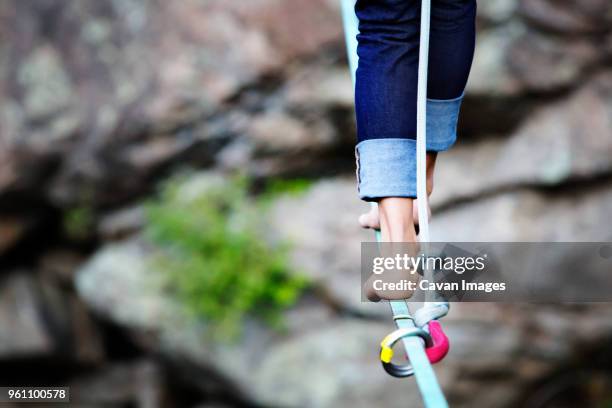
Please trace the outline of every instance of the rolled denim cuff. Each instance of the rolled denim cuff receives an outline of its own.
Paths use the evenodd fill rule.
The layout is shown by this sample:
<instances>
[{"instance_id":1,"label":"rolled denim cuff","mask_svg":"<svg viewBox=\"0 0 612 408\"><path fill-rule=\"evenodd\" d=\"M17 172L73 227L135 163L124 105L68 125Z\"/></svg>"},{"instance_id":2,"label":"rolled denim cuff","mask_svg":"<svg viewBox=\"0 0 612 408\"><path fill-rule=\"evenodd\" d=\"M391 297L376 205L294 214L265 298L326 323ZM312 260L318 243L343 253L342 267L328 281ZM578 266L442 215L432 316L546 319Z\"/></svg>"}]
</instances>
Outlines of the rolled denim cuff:
<instances>
[{"instance_id":1,"label":"rolled denim cuff","mask_svg":"<svg viewBox=\"0 0 612 408\"><path fill-rule=\"evenodd\" d=\"M360 142L356 147L357 169L358 189L360 198L367 201L372 201L385 197L405 197L416 198L416 141L411 139L390 138L386 139L370 139Z\"/></svg>"},{"instance_id":2,"label":"rolled denim cuff","mask_svg":"<svg viewBox=\"0 0 612 408\"><path fill-rule=\"evenodd\" d=\"M427 113L426 125L427 151L433 151L438 152L448 150L456 142L456 132L459 113L463 94L457 98L447 100L427 99L426 109Z\"/></svg>"}]
</instances>

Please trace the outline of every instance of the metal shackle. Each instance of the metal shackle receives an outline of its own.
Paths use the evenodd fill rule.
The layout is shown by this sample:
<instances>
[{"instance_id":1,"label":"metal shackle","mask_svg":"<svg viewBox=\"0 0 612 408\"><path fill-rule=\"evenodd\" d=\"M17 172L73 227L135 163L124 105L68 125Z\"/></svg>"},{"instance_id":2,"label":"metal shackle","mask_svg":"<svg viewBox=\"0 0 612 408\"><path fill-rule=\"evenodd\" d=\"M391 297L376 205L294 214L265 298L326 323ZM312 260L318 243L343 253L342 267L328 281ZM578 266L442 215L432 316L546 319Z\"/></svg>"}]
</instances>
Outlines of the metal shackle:
<instances>
[{"instance_id":1,"label":"metal shackle","mask_svg":"<svg viewBox=\"0 0 612 408\"><path fill-rule=\"evenodd\" d=\"M393 346L400 340L406 337L416 336L421 338L425 343L425 347L431 347L433 343L431 336L423 329L416 327L409 328L399 328L394 331L385 337L381 342L380 357L381 362L384 369L387 373L395 377L408 377L414 374L414 370L411 364L401 365L395 364L391 362L393 355Z\"/></svg>"}]
</instances>

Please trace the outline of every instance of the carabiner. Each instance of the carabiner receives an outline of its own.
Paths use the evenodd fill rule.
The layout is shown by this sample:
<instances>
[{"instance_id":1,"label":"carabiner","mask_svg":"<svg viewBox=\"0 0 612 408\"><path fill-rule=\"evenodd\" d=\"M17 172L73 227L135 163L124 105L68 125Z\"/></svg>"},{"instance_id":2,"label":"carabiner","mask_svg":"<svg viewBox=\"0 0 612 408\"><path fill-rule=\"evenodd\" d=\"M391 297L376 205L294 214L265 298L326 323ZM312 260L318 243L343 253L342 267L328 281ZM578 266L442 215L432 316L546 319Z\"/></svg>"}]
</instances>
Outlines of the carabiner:
<instances>
[{"instance_id":1,"label":"carabiner","mask_svg":"<svg viewBox=\"0 0 612 408\"><path fill-rule=\"evenodd\" d=\"M426 354L429 360L432 364L436 363L443 359L447 354L449 350L450 346L449 340L446 334L445 334L439 321L435 320L431 320L428 325L429 331L433 344L425 349Z\"/></svg>"},{"instance_id":2,"label":"carabiner","mask_svg":"<svg viewBox=\"0 0 612 408\"><path fill-rule=\"evenodd\" d=\"M384 369L387 373L395 377L407 377L414 374L414 370L411 364L403 365L396 365L391 362L394 353L393 351L393 347L400 339L411 336L417 336L424 340L426 348L433 346L432 336L423 329L416 327L411 327L409 328L399 328L394 331L385 337L381 342L380 357L381 362Z\"/></svg>"}]
</instances>

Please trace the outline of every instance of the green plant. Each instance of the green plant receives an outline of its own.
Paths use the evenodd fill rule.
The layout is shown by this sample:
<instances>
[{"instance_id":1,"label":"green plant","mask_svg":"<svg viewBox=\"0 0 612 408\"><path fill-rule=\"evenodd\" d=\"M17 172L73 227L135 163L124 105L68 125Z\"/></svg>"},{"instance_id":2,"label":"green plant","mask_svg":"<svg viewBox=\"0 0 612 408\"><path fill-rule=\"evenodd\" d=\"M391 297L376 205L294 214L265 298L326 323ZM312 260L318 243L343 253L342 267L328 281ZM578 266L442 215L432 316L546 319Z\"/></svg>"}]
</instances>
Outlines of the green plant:
<instances>
[{"instance_id":1,"label":"green plant","mask_svg":"<svg viewBox=\"0 0 612 408\"><path fill-rule=\"evenodd\" d=\"M298 196L306 192L312 185L312 181L307 179L299 178L293 179L272 179L267 182L263 191L258 198L258 202L261 208L265 208L269 206L278 198L283 195Z\"/></svg>"},{"instance_id":2,"label":"green plant","mask_svg":"<svg viewBox=\"0 0 612 408\"><path fill-rule=\"evenodd\" d=\"M95 218L93 209L90 206L82 205L70 209L64 214L63 221L64 230L71 239L79 240L87 237L94 223L94 218Z\"/></svg>"},{"instance_id":3,"label":"green plant","mask_svg":"<svg viewBox=\"0 0 612 408\"><path fill-rule=\"evenodd\" d=\"M274 179L268 182L266 186L265 194L274 196L281 194L290 194L295 195L303 193L309 189L312 185L312 181L308 179L300 178L294 179Z\"/></svg>"},{"instance_id":4,"label":"green plant","mask_svg":"<svg viewBox=\"0 0 612 408\"><path fill-rule=\"evenodd\" d=\"M245 315L257 316L278 327L282 324L281 311L294 303L306 285L306 281L289 270L286 245L272 245L261 238L259 221L261 206L248 197L245 179L235 179L228 183L213 183L198 193L187 187L187 177L175 177L163 185L159 197L147 205L148 221L146 231L148 237L159 249L159 255L155 259L157 268L162 268L168 278L168 285L177 292L179 299L191 313L206 320L218 338L237 335Z\"/></svg>"}]
</instances>

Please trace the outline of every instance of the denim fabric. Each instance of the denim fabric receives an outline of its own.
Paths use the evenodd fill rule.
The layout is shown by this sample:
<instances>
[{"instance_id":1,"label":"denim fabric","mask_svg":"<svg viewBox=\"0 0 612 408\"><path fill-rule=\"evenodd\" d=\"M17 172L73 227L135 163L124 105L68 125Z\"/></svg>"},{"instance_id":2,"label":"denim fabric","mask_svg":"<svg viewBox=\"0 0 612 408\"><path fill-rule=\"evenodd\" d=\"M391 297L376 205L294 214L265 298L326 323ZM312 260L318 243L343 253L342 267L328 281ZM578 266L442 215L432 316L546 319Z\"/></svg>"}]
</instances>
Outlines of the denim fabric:
<instances>
[{"instance_id":1,"label":"denim fabric","mask_svg":"<svg viewBox=\"0 0 612 408\"><path fill-rule=\"evenodd\" d=\"M463 95L456 98L447 100L428 99L426 106L426 147L427 151L439 152L448 150L456 142L456 130L461 103Z\"/></svg>"},{"instance_id":2,"label":"denim fabric","mask_svg":"<svg viewBox=\"0 0 612 408\"><path fill-rule=\"evenodd\" d=\"M382 197L416 197L416 166L409 163L416 164L416 141L412 139L386 138L384 139L373 139L360 142L356 147L357 171L359 195L363 200L372 201Z\"/></svg>"},{"instance_id":3,"label":"denim fabric","mask_svg":"<svg viewBox=\"0 0 612 408\"><path fill-rule=\"evenodd\" d=\"M416 141L412 139L386 138L366 140L359 143L356 148L358 187L360 198L370 202L382 197L416 197ZM448 150L454 143L456 139L456 127L462 96L451 100L427 100L427 150L438 152Z\"/></svg>"},{"instance_id":4,"label":"denim fabric","mask_svg":"<svg viewBox=\"0 0 612 408\"><path fill-rule=\"evenodd\" d=\"M414 177L415 171L416 106L420 25L420 0L357 0L355 10L359 19L358 50L359 61L356 74L355 101L357 121L360 187L360 195L367 200L390 196L411 197L415 195ZM456 140L456 127L462 95L467 81L475 47L475 22L476 0L432 0L428 82L427 125L427 150L432 151L441 151L449 149Z\"/></svg>"}]
</instances>

